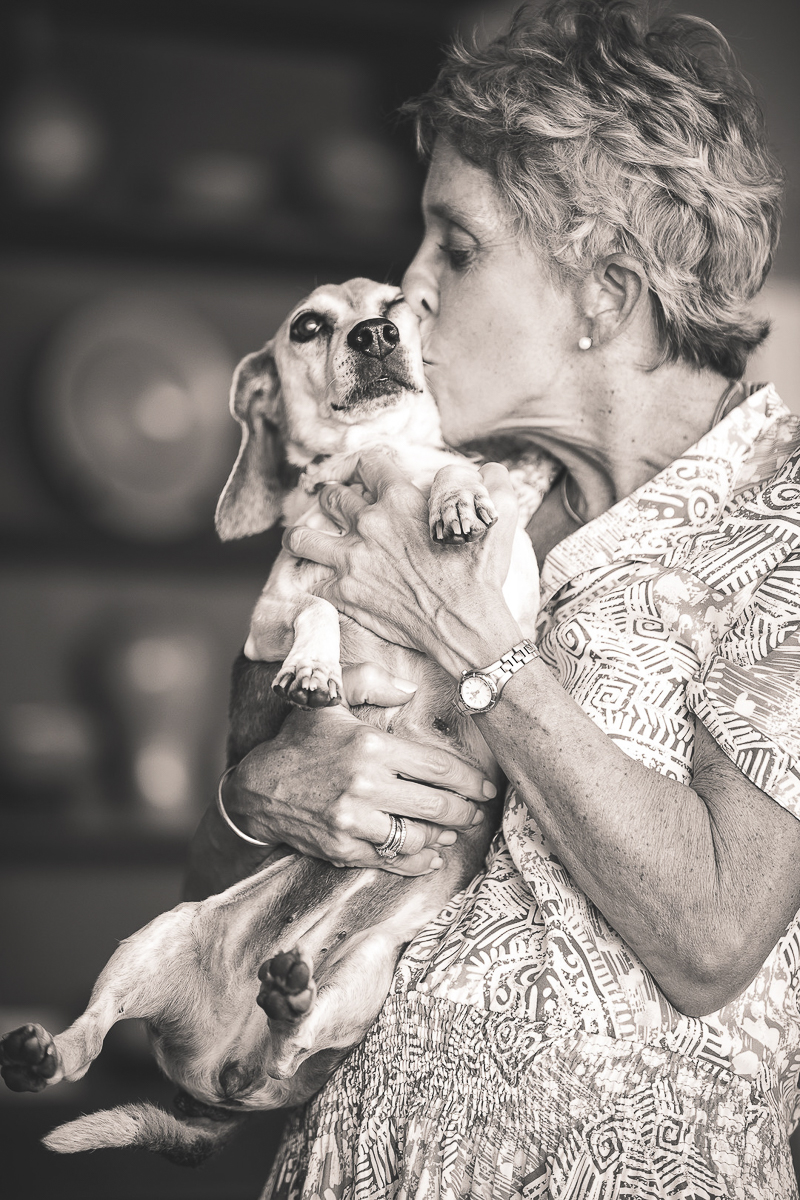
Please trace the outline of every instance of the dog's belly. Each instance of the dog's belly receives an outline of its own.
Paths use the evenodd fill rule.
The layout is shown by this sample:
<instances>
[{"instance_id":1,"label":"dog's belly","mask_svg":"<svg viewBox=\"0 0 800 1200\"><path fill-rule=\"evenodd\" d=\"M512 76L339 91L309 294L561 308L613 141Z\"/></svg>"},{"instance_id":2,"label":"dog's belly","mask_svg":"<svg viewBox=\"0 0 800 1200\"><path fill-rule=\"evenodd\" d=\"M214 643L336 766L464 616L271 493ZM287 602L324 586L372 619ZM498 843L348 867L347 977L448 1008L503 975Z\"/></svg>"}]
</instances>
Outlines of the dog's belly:
<instances>
[{"instance_id":1,"label":"dog's belly","mask_svg":"<svg viewBox=\"0 0 800 1200\"><path fill-rule=\"evenodd\" d=\"M342 664L379 663L394 676L417 684L417 690L411 700L400 706L388 708L365 704L352 707L354 714L361 720L395 735L420 743L437 745L462 758L483 772L497 784L500 777L500 771L487 745L472 720L458 711L455 705L455 682L442 668L421 653L386 641L349 618L341 616Z\"/></svg>"}]
</instances>

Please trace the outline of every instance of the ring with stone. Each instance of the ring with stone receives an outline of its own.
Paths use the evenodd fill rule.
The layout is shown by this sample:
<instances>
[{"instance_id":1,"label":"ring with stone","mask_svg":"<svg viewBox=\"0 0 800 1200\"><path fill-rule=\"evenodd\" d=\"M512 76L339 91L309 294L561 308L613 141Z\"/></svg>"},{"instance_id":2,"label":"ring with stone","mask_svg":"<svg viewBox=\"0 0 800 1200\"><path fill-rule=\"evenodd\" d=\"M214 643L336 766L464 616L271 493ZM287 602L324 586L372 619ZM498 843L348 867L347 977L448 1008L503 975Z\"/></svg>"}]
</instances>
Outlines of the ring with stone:
<instances>
[{"instance_id":1,"label":"ring with stone","mask_svg":"<svg viewBox=\"0 0 800 1200\"><path fill-rule=\"evenodd\" d=\"M402 851L405 844L407 833L406 823L404 818L389 814L391 825L389 834L382 844L375 847L376 852L385 862L393 862Z\"/></svg>"}]
</instances>

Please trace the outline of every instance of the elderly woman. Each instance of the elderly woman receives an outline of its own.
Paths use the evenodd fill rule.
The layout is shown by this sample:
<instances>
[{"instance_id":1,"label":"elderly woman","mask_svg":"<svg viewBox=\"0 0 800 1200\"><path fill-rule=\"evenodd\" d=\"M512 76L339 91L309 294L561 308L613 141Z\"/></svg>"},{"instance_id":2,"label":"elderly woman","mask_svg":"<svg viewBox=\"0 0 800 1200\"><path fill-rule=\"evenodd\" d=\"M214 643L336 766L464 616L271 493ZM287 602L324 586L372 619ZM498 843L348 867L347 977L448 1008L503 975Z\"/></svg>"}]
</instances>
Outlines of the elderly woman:
<instances>
[{"instance_id":1,"label":"elderly woman","mask_svg":"<svg viewBox=\"0 0 800 1200\"><path fill-rule=\"evenodd\" d=\"M510 782L502 824L481 874L407 949L376 1025L316 1098L293 1116L266 1195L277 1197L548 1197L554 1200L653 1196L783 1198L797 1196L787 1143L798 1102L800 1024L800 427L770 387L740 383L748 356L766 331L747 311L768 270L777 237L779 181L753 100L716 30L686 17L647 30L629 6L592 0L561 0L543 12L524 14L486 50L452 50L433 89L412 105L430 168L423 199L426 233L403 288L421 323L427 369L450 444L478 444L499 435L549 450L564 471L527 527L541 562L542 604L538 650L496 663L523 639L501 596L515 514L507 473L495 465L484 470L502 519L482 544L451 550L430 543L423 498L381 455L361 462L374 504L337 484L322 495L343 536L289 529L287 547L332 569L322 594L365 626L432 656L451 676L465 703ZM225 805L244 830L342 863L376 866L374 813L400 813L409 818L406 854L392 869L429 871L479 805L445 802L442 783L478 795L462 769L396 737L368 730L345 710L290 715L274 739L250 751L226 783ZM210 813L195 844L195 887L220 887L256 861ZM372 679L372 698L396 705L405 698L390 682Z\"/></svg>"}]
</instances>

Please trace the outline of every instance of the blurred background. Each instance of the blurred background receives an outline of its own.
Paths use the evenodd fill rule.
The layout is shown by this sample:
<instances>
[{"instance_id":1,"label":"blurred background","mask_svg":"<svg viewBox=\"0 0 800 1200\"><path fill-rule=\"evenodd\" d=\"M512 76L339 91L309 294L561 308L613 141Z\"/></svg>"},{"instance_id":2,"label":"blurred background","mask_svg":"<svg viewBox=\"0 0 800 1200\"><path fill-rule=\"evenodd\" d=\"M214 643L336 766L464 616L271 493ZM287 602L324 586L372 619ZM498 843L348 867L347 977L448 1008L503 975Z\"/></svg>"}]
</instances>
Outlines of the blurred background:
<instances>
[{"instance_id":1,"label":"blurred background","mask_svg":"<svg viewBox=\"0 0 800 1200\"><path fill-rule=\"evenodd\" d=\"M487 35L504 24L515 5L402 0L380 5L359 0L44 0L6 0L0 20L0 637L0 1032L35 1019L57 1032L84 1009L93 980L119 940L179 899L186 844L223 766L229 664L243 641L249 613L276 551L276 533L222 546L213 535L213 506L235 456L239 434L227 411L227 389L235 362L270 337L290 306L317 283L364 275L398 282L419 236L418 199L422 178L407 130L392 116L402 100L432 82L443 45L455 29L479 25ZM244 1200L259 1193L281 1125L278 1116L258 1118L217 1162L193 1172L132 1150L59 1158L38 1147L40 1134L79 1112L143 1097L169 1102L173 1089L159 1081L134 1022L112 1030L104 1054L83 1082L31 1098L0 1089L1 1190L7 1198ZM762 99L774 145L789 174L784 236L773 275L759 306L773 317L774 334L748 374L775 380L786 400L800 413L800 162L796 0L691 0L675 7L710 18L726 32Z\"/></svg>"}]
</instances>

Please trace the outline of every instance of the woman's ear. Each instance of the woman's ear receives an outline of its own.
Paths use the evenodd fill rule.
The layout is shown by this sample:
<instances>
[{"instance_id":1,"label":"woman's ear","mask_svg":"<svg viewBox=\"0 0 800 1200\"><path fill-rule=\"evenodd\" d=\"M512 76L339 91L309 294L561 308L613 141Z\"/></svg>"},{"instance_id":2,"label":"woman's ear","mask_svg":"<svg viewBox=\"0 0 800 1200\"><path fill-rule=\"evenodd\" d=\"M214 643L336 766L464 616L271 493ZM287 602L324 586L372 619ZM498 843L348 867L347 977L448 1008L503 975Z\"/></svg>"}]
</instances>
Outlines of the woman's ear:
<instances>
[{"instance_id":1,"label":"woman's ear","mask_svg":"<svg viewBox=\"0 0 800 1200\"><path fill-rule=\"evenodd\" d=\"M283 447L279 429L280 383L272 347L269 343L264 349L248 356L237 367L232 383L230 405L232 414L242 427L242 438L238 455L232 471L218 502L215 518L216 530L223 541L252 535L271 528L280 517L284 491L279 479L283 462Z\"/></svg>"},{"instance_id":2,"label":"woman's ear","mask_svg":"<svg viewBox=\"0 0 800 1200\"><path fill-rule=\"evenodd\" d=\"M617 336L646 305L649 314L648 294L649 290L647 279L641 264L632 256L621 254L613 254L600 259L582 286L581 308L589 326L589 334L595 346L607 343Z\"/></svg>"}]
</instances>

